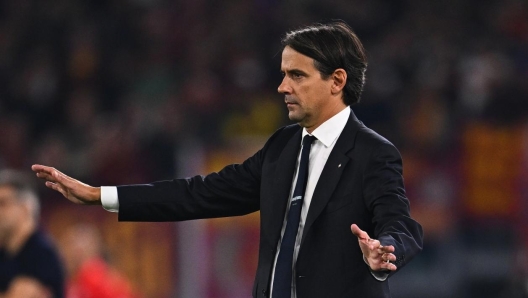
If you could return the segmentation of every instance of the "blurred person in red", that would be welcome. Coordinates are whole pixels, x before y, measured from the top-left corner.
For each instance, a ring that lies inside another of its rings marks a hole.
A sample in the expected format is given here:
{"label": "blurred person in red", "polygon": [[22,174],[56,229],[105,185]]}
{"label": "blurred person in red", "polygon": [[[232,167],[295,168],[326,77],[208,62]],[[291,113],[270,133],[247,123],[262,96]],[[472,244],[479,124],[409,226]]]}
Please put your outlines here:
{"label": "blurred person in red", "polygon": [[64,258],[68,276],[66,284],[66,298],[135,298],[140,297],[134,291],[129,281],[103,258],[103,245],[101,237],[96,227],[88,224],[78,224],[67,229],[61,239],[60,244],[61,251]]}
{"label": "blurred person in red", "polygon": [[38,228],[40,209],[39,199],[28,178],[24,173],[11,170],[1,170],[0,175],[0,298],[63,298],[64,273],[58,254],[54,245],[44,232]]}

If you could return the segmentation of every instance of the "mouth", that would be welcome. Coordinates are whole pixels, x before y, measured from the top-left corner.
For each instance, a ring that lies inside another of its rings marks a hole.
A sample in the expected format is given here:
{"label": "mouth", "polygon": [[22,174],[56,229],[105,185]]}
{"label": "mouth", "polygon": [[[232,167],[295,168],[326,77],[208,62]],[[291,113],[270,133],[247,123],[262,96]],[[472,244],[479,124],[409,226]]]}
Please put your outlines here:
{"label": "mouth", "polygon": [[293,102],[286,102],[286,105],[287,109],[291,111],[296,109],[295,106],[298,105],[297,103]]}
{"label": "mouth", "polygon": [[284,100],[286,105],[288,109],[292,108],[297,105],[299,105],[299,104],[296,100],[296,99],[291,96],[285,96]]}
{"label": "mouth", "polygon": [[289,106],[290,105],[294,105],[299,104],[294,100],[292,100],[288,98],[285,99],[285,104]]}

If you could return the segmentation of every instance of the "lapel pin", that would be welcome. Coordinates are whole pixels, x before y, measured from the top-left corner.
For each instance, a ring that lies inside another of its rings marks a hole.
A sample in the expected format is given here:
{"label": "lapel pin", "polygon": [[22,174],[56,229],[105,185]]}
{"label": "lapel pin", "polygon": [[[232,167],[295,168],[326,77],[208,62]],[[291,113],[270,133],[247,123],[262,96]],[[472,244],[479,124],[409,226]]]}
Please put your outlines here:
{"label": "lapel pin", "polygon": [[338,167],[339,169],[341,166],[341,164],[339,164]]}

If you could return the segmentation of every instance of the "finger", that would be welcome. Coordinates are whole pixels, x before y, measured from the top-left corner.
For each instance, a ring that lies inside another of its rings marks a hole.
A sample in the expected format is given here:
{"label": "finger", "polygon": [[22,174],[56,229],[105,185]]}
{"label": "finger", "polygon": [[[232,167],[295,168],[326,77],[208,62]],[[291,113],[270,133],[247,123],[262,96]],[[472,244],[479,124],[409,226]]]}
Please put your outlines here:
{"label": "finger", "polygon": [[375,271],[384,270],[388,270],[392,271],[397,270],[397,266],[393,264],[390,260],[388,261],[383,260],[383,259],[380,254],[380,256],[379,256],[375,258],[368,258],[367,260],[369,265],[371,269]]}
{"label": "finger", "polygon": [[63,179],[65,175],[58,170],[54,168],[40,165],[34,165],[30,168],[34,170],[33,171],[37,172],[37,177],[45,179],[59,182]]}
{"label": "finger", "polygon": [[58,170],[54,169],[53,169],[51,173],[52,176],[57,180],[61,179],[61,175],[59,174],[61,174]]}
{"label": "finger", "polygon": [[61,188],[59,184],[48,181],[45,184],[45,186],[59,192],[60,193],[64,196],[66,196],[64,189],[62,187]]}
{"label": "finger", "polygon": [[38,178],[54,182],[56,182],[55,178],[51,175],[45,172],[37,172],[36,175]]}
{"label": "finger", "polygon": [[47,187],[60,192],[61,188],[58,184],[53,182],[47,181],[45,184]]}
{"label": "finger", "polygon": [[70,177],[55,169],[53,169],[52,174],[51,172],[52,178],[57,182],[55,183],[59,183],[67,188],[71,188],[72,184],[72,182],[75,180]]}
{"label": "finger", "polygon": [[37,177],[47,180],[55,182],[57,182],[57,173],[61,173],[59,171],[54,168],[40,165],[32,165],[32,170],[36,172]]}
{"label": "finger", "polygon": [[70,193],[66,190],[68,189],[64,187],[60,184],[47,181],[45,184],[48,187],[60,193],[67,199],[74,203],[79,204],[86,204],[83,201],[73,197],[68,194]]}
{"label": "finger", "polygon": [[36,172],[41,171],[41,170],[43,166],[38,164],[34,164],[31,166],[31,170]]}
{"label": "finger", "polygon": [[384,246],[380,245],[378,249],[379,249],[379,253],[381,254],[386,253],[393,253],[395,250],[394,246],[390,245],[388,246]]}
{"label": "finger", "polygon": [[47,180],[45,184],[46,186],[46,187],[50,188],[59,192],[64,195],[63,190],[58,184],[53,182],[48,181]]}
{"label": "finger", "polygon": [[54,168],[51,167],[41,166],[42,168],[35,166],[34,167],[38,170],[36,174],[39,178],[47,180],[55,183],[59,183],[63,184],[68,176],[65,175],[59,171]]}
{"label": "finger", "polygon": [[396,256],[394,254],[388,253],[384,253],[382,256],[382,260],[385,262],[392,261],[396,261]]}
{"label": "finger", "polygon": [[352,224],[351,226],[351,230],[354,235],[360,239],[366,241],[367,241],[370,239],[369,234],[359,228],[356,224]]}
{"label": "finger", "polygon": [[381,255],[383,253],[380,249],[381,245],[380,241],[375,239],[369,239],[367,242],[367,244],[370,250],[374,251]]}
{"label": "finger", "polygon": [[54,168],[42,165],[37,164],[33,164],[31,168],[34,172],[45,172],[49,174],[54,170]]}
{"label": "finger", "polygon": [[384,262],[381,264],[381,268],[384,269],[388,270],[393,271],[397,270],[397,266],[392,263],[388,262],[389,263],[385,262]]}

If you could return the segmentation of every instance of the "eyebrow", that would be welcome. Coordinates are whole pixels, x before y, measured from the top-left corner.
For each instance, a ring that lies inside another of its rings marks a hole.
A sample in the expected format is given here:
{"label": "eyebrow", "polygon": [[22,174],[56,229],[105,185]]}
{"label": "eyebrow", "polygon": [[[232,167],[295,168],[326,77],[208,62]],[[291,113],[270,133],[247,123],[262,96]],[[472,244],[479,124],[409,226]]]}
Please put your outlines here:
{"label": "eyebrow", "polygon": [[302,75],[307,76],[309,75],[305,72],[299,69],[282,70],[281,68],[281,73],[286,74],[286,73],[289,74]]}

